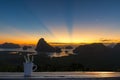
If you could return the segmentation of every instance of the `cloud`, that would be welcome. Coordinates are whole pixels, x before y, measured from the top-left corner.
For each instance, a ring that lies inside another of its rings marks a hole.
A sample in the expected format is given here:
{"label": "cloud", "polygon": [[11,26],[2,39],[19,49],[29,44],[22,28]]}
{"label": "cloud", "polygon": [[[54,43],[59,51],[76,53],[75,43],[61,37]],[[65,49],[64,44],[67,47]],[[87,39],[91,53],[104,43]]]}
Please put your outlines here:
{"label": "cloud", "polygon": [[119,40],[109,39],[101,39],[98,41],[103,42],[119,42]]}

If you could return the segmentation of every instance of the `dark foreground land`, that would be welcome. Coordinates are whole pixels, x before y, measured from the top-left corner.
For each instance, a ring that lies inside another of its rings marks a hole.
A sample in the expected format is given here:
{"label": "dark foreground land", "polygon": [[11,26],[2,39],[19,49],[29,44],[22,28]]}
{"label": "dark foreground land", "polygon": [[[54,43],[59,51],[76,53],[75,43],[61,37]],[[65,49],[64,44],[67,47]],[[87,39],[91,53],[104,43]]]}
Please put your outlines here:
{"label": "dark foreground land", "polygon": [[[34,56],[34,61],[32,62],[38,66],[38,68],[36,72],[40,72],[53,71],[53,72],[60,71],[120,71],[120,43],[115,45],[114,47],[108,47],[104,45],[101,43],[93,43],[95,44],[83,45],[77,47],[73,50],[74,54],[69,54],[68,56],[56,57],[51,57],[46,54],[46,52],[37,52],[38,54]],[[0,72],[23,72],[23,65],[24,59],[23,55],[17,54],[9,54],[9,52],[5,51],[0,51]],[[50,49],[51,51],[51,48]]]}
{"label": "dark foreground land", "polygon": [[[104,58],[102,57],[96,57],[96,55],[92,55],[88,56],[87,54],[86,56],[80,55],[72,55],[61,57],[56,57],[52,58],[48,56],[44,53],[43,54],[39,54],[34,56],[34,61],[32,62],[38,66],[38,70],[37,68],[36,72],[40,72],[53,71],[53,72],[60,71],[120,71],[120,66],[119,61],[120,57],[118,60],[119,55],[118,57],[114,57],[114,59],[109,58],[104,56]],[[23,67],[24,57],[22,55],[14,54],[8,54],[8,52],[0,52],[0,72],[23,72]],[[92,56],[93,57],[89,57],[91,56]]]}

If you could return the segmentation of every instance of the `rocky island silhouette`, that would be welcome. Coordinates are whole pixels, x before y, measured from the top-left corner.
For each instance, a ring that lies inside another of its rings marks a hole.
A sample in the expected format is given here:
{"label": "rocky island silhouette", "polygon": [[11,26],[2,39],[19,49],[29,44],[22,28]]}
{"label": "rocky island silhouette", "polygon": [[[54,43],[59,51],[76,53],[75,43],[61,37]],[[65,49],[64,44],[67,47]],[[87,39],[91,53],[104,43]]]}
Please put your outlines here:
{"label": "rocky island silhouette", "polygon": [[[36,50],[38,54],[33,58],[35,58],[34,63],[38,65],[38,70],[36,71],[119,71],[119,68],[120,64],[117,63],[119,63],[120,55],[120,43],[118,43],[113,47],[106,46],[102,43],[96,43],[81,45],[75,48],[73,51],[74,54],[68,55],[69,56],[55,57],[51,57],[44,53],[49,52],[61,52],[61,48],[57,47],[53,47],[53,46],[46,42],[44,38],[40,38],[40,39],[37,44],[35,50]],[[24,61],[22,56],[18,54],[9,54],[8,52],[0,51],[0,71],[16,71],[14,72],[21,71],[19,72],[23,71],[22,62]],[[28,47],[24,46],[24,50],[25,49]],[[66,49],[71,48],[72,48],[71,46]],[[19,47],[18,44],[17,47]],[[6,45],[5,43],[4,45]],[[9,65],[9,69],[8,67]],[[5,53],[7,54],[4,54]]]}

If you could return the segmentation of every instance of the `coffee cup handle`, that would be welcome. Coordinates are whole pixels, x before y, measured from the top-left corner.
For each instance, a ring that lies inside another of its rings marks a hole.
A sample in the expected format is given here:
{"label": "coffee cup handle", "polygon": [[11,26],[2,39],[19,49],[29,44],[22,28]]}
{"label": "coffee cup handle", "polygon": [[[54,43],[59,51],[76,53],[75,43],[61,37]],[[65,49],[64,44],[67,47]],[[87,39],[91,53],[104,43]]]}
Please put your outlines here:
{"label": "coffee cup handle", "polygon": [[37,70],[37,65],[34,64],[33,67],[36,67],[32,70],[34,71]]}

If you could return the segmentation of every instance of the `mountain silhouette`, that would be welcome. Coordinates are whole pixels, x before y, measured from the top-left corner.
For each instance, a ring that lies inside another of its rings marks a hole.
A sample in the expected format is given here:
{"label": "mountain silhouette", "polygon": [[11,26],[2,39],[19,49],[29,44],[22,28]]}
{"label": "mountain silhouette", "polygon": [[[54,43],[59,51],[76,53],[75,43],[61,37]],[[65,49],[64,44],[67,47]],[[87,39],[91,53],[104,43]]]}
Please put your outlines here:
{"label": "mountain silhouette", "polygon": [[0,45],[0,48],[8,48],[6,49],[11,48],[9,49],[14,48],[20,48],[20,45],[12,43],[4,43]]}
{"label": "mountain silhouette", "polygon": [[59,53],[62,52],[61,48],[59,47],[55,47],[55,52]]}
{"label": "mountain silhouette", "polygon": [[103,53],[106,49],[107,51],[107,47],[105,46],[101,43],[92,43],[94,44],[82,45],[81,45],[73,50],[74,53]]}
{"label": "mountain silhouette", "polygon": [[119,62],[114,59],[115,58],[115,54],[112,52],[112,48],[107,47],[101,43],[92,43],[94,44],[81,45],[74,49],[73,52],[77,54],[76,59],[82,63],[80,64],[83,64],[87,67],[97,69],[103,69],[108,70],[113,68],[117,65],[116,62],[118,63]]}
{"label": "mountain silhouette", "polygon": [[55,48],[48,44],[44,39],[45,38],[41,38],[38,42],[35,50],[38,52],[55,52]]}
{"label": "mountain silhouette", "polygon": [[24,50],[26,50],[33,47],[31,46],[23,46],[22,49]]}
{"label": "mountain silhouette", "polygon": [[117,43],[113,48],[117,50],[120,50],[120,43]]}

